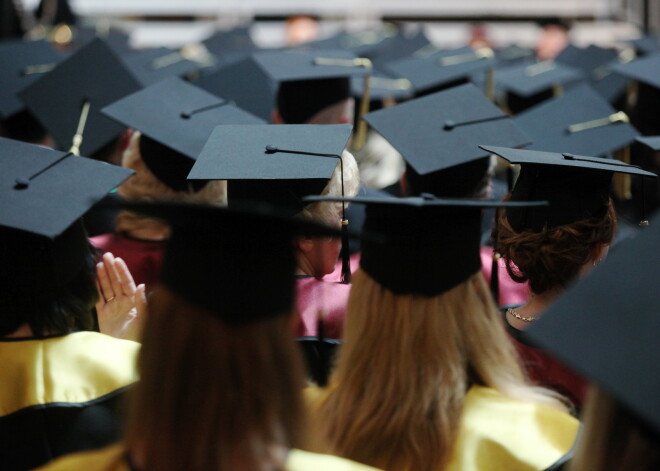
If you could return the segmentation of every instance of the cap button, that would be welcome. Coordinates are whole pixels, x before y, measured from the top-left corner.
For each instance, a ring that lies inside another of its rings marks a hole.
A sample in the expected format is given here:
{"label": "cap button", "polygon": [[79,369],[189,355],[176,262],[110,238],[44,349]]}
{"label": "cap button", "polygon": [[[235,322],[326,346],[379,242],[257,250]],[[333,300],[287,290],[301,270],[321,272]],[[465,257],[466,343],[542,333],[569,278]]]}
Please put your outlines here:
{"label": "cap button", "polygon": [[570,160],[575,160],[575,156],[573,154],[567,153],[563,153],[562,155],[565,159]]}
{"label": "cap button", "polygon": [[453,130],[456,125],[456,123],[452,120],[446,120],[443,127],[446,130]]}
{"label": "cap button", "polygon": [[15,184],[14,188],[18,190],[20,190],[28,188],[30,183],[29,179],[23,178],[18,178],[15,180]]}
{"label": "cap button", "polygon": [[189,112],[181,112],[180,117],[183,119],[190,119],[191,117],[191,113]]}
{"label": "cap button", "polygon": [[270,145],[266,145],[266,147],[265,148],[267,153],[273,153],[278,151],[279,150],[276,146]]}

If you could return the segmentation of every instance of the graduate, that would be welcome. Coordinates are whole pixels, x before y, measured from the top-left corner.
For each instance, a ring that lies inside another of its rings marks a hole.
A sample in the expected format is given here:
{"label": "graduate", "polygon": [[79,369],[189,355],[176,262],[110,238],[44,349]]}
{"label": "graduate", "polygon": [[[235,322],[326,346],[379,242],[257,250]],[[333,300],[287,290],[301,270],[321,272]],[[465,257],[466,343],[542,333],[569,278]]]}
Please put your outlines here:
{"label": "graduate", "polygon": [[579,426],[552,392],[532,387],[505,332],[483,276],[479,254],[481,207],[494,204],[478,200],[439,200],[430,197],[361,199],[368,204],[364,231],[382,235],[381,240],[364,240],[360,269],[355,274],[348,307],[342,347],[327,389],[309,391],[315,427],[322,433],[317,445],[345,457],[389,470],[399,469],[476,471],[490,469],[545,470],[562,462],[573,445]]}
{"label": "graduate", "polygon": [[164,219],[173,227],[164,262],[161,282],[149,301],[149,313],[139,359],[140,381],[132,399],[128,426],[124,438],[115,445],[98,451],[65,457],[49,466],[44,470],[98,469],[122,471],[137,470],[272,470],[305,471],[311,469],[327,470],[366,471],[374,469],[344,459],[301,451],[306,436],[301,389],[304,383],[300,356],[289,330],[294,307],[294,274],[297,266],[293,240],[297,237],[338,236],[338,231],[306,220],[281,216],[262,203],[251,210],[178,204],[142,205],[134,204],[131,209]]}
{"label": "graduate", "polygon": [[[139,346],[135,342],[113,338],[91,330],[94,326],[93,308],[96,304],[102,331],[106,315],[110,315],[118,303],[128,300],[133,304],[139,294],[131,279],[121,283],[112,259],[97,268],[105,273],[106,295],[100,299],[95,280],[96,259],[80,219],[89,207],[131,175],[132,171],[77,156],[7,139],[0,139],[0,173],[3,187],[0,202],[0,302],[3,312],[0,321],[0,356],[4,365],[0,370],[0,460],[3,470],[23,470],[32,469],[62,454],[107,445],[116,439],[121,425],[120,412],[124,393],[137,379],[134,361]],[[110,294],[114,284],[117,291]]]}
{"label": "graduate", "polygon": [[546,208],[508,208],[500,213],[498,220],[496,248],[502,255],[509,275],[514,281],[529,283],[531,294],[527,302],[519,307],[507,309],[504,313],[505,325],[524,361],[530,377],[538,384],[551,388],[564,395],[579,409],[584,401],[587,385],[586,381],[529,341],[525,334],[526,329],[539,319],[552,302],[572,283],[603,261],[607,254],[617,226],[616,214],[610,195],[613,173],[624,173],[649,178],[657,175],[616,160],[538,151],[481,146],[485,149],[521,166],[521,173],[510,196],[511,201],[547,200],[550,205]]}

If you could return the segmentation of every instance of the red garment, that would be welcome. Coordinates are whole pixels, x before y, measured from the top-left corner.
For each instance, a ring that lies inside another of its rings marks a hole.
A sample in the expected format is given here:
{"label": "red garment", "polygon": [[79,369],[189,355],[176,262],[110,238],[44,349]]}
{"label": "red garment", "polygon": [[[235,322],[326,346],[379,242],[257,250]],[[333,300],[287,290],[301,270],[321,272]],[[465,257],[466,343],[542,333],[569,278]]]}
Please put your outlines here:
{"label": "red garment", "polygon": [[[517,305],[524,304],[529,296],[529,288],[527,283],[518,283],[512,280],[508,274],[504,260],[500,259],[498,262],[499,301],[499,306],[512,305]],[[480,250],[482,265],[482,273],[487,282],[490,283],[492,267],[492,257],[493,251],[492,247],[483,246]]]}
{"label": "red garment", "polygon": [[324,338],[337,339],[342,337],[344,319],[346,311],[346,307],[351,286],[334,281],[325,279],[318,280],[313,277],[302,277],[297,279],[296,292],[299,320],[295,336],[318,336],[318,320],[320,311],[324,313]]}
{"label": "red garment", "polygon": [[531,380],[536,384],[558,392],[570,400],[578,411],[581,408],[585,399],[589,383],[583,378],[557,360],[547,352],[530,344],[524,332],[514,328],[506,321],[506,313],[504,313],[504,322],[511,339],[519,354]]}
{"label": "red garment", "polygon": [[145,284],[147,293],[153,290],[159,278],[166,241],[157,241],[132,238],[123,233],[113,233],[109,234],[104,234],[90,238],[91,243],[99,249],[102,253],[110,252],[116,257],[122,258],[126,263],[134,279],[136,284]]}

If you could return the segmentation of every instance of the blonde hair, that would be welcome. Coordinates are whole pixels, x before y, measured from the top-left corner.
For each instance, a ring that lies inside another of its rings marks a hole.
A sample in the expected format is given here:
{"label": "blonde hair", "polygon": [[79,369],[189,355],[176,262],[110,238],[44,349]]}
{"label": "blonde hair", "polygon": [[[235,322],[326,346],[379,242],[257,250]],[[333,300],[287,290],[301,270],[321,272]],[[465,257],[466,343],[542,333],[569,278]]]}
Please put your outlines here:
{"label": "blonde hair", "polygon": [[570,461],[569,471],[612,471],[651,470],[660,468],[660,441],[657,436],[653,436],[641,425],[639,421],[607,394],[598,387],[592,386],[589,392],[584,413],[584,433],[580,440],[575,457]]}
{"label": "blonde hair", "polygon": [[[316,220],[333,227],[338,226],[340,221],[342,204],[335,202],[319,202],[308,204],[299,215],[304,218]],[[342,154],[344,185],[344,196],[349,197],[353,197],[358,193],[360,182],[358,166],[354,157],[349,151],[344,150]],[[322,196],[342,196],[342,185],[340,164],[339,162],[327,184],[321,193]]]}
{"label": "blonde hair", "polygon": [[[139,148],[140,132],[136,131],[131,137],[129,144],[122,157],[122,166],[134,170],[135,174],[119,187],[118,193],[123,199],[131,201],[144,201],[175,200],[184,202],[212,204],[222,206],[226,205],[227,198],[226,181],[211,181],[198,191],[176,191],[165,184],[154,175],[143,160]],[[117,232],[140,229],[151,227],[161,229],[166,226],[160,221],[123,210],[116,218],[116,228]]]}
{"label": "blonde hair", "polygon": [[227,325],[213,313],[195,306],[160,286],[152,296],[138,365],[142,377],[132,397],[126,442],[127,449],[141,460],[141,468],[163,471],[226,469],[260,470],[284,468],[280,451],[301,446],[303,407],[300,391],[303,386],[302,366],[299,353],[290,333],[290,316],[283,315],[243,325]]}
{"label": "blonde hair", "polygon": [[397,295],[382,287],[361,269],[356,272],[348,304],[343,343],[327,397],[319,406],[320,422],[325,426],[325,438],[332,453],[389,470],[404,469],[436,471],[448,463],[457,435],[463,400],[470,383],[489,386],[512,398],[564,408],[555,398],[528,385],[514,348],[508,338],[484,280],[480,272],[448,291],[434,297],[424,297],[416,295]]}

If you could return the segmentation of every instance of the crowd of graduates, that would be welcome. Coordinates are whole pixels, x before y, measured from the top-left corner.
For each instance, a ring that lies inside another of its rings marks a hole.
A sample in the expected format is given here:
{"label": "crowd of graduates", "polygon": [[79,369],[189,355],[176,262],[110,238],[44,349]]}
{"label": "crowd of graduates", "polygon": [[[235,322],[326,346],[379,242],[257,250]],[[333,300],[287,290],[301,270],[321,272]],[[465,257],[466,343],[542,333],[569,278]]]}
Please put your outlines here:
{"label": "crowd of graduates", "polygon": [[306,40],[284,48],[258,48],[247,26],[217,32],[203,41],[177,50],[162,47],[134,50],[121,30],[80,27],[70,9],[57,18],[61,2],[47,2],[30,18],[4,4],[0,48],[0,470],[344,470],[487,471],[492,470],[649,471],[660,467],[659,300],[660,186],[660,38],[650,36],[612,48],[572,46],[568,26],[558,19],[541,22],[536,50],[510,45],[496,49],[479,35],[466,46],[448,50],[433,44],[419,25],[400,24],[313,40],[317,19],[305,17],[287,21],[291,36]]}

